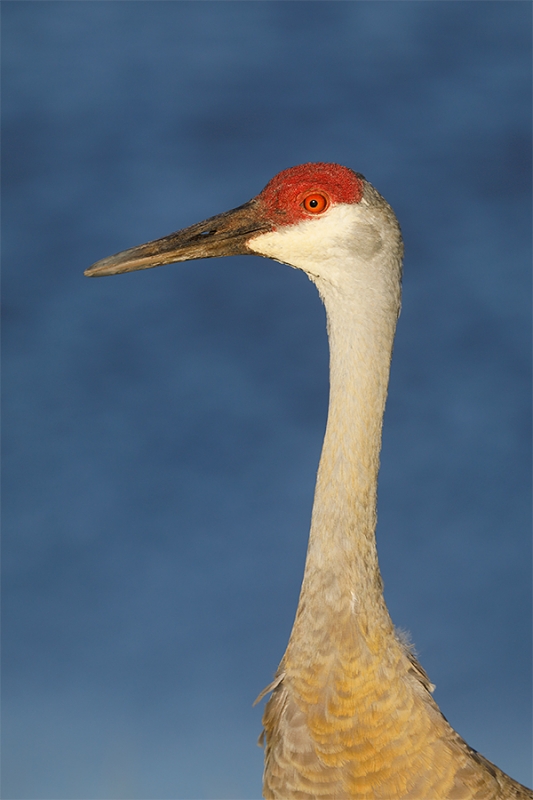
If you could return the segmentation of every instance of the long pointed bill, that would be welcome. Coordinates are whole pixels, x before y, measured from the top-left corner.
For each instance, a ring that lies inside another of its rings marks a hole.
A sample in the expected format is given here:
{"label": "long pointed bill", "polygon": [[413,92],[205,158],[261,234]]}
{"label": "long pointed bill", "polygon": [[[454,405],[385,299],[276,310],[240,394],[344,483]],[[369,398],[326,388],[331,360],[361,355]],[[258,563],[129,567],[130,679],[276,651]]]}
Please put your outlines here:
{"label": "long pointed bill", "polygon": [[246,204],[164,237],[124,251],[99,261],[86,270],[84,274],[90,277],[104,276],[151,268],[161,265],[188,260],[251,253],[247,246],[247,242],[253,235],[270,230],[270,225],[262,219],[258,201],[253,199]]}

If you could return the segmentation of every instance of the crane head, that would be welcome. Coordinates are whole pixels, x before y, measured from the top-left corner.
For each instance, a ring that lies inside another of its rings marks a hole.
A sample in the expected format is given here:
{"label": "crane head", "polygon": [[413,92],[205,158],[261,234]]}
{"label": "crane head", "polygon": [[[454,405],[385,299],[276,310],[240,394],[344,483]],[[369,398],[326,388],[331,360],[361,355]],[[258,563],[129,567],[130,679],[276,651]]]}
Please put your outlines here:
{"label": "crane head", "polygon": [[[305,269],[297,254],[285,253],[290,238],[287,234],[300,229],[296,249],[317,251],[315,239],[331,239],[331,228],[346,228],[346,220],[342,220],[342,209],[358,206],[364,200],[365,188],[370,186],[360,174],[334,163],[309,163],[282,171],[269,182],[260,194],[245,204],[169,235],[98,261],[85,271],[85,275],[91,277],[103,276],[150,268],[169,263],[204,258],[253,253],[266,256]],[[317,231],[317,220],[324,220]]]}

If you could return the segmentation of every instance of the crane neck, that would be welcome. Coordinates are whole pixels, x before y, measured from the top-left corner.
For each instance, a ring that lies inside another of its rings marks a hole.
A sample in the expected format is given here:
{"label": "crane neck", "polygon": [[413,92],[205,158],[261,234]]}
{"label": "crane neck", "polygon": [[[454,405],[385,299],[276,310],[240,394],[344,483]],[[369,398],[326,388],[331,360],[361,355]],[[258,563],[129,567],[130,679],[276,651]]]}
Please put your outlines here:
{"label": "crane neck", "polygon": [[[369,641],[391,632],[392,626],[384,600],[375,542],[377,487],[382,426],[389,376],[393,342],[400,303],[400,266],[398,260],[398,281],[384,288],[374,285],[354,285],[351,291],[341,292],[332,285],[315,280],[326,307],[330,348],[330,394],[327,427],[318,471],[306,565],[296,620],[286,656],[304,641],[316,640],[320,629],[329,630],[329,636],[345,624]],[[309,636],[309,628],[317,628],[317,637]]]}

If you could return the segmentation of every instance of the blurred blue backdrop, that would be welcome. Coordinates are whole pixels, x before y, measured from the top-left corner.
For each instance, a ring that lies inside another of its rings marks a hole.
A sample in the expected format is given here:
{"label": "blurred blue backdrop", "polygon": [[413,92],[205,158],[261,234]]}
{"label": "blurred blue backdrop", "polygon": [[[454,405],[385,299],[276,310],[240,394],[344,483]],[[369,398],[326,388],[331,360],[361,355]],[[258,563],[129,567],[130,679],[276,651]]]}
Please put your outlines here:
{"label": "blurred blue backdrop", "polygon": [[100,258],[245,202],[279,170],[310,160],[337,161],[363,173],[395,207],[406,242],[404,300],[394,355],[380,478],[378,543],[388,603],[395,624],[410,630],[443,712],[470,744],[522,782],[531,782],[530,266],[531,4],[524,2],[3,2],[4,341],[3,798],[259,798],[261,791],[260,711],[251,702],[270,680],[287,643],[302,577],[315,474],[326,420],[328,383],[324,313],[315,290],[302,273],[253,256],[196,262],[102,280],[86,280],[82,270]]}

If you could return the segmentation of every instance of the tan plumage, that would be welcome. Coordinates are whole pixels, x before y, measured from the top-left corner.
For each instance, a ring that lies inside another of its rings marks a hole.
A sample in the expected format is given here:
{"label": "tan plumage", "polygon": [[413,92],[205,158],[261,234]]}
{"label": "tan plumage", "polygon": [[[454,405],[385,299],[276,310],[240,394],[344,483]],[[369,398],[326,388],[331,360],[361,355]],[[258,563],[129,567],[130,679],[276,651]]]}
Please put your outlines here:
{"label": "tan plumage", "polygon": [[382,426],[394,335],[399,311],[403,247],[399,227],[391,208],[362,176],[332,164],[307,164],[277,175],[258,197],[237,209],[159,240],[98,262],[86,274],[102,276],[187,259],[251,252],[276,259],[305,271],[318,289],[326,307],[330,348],[330,400],[327,428],[318,473],[305,573],[294,627],[276,678],[264,693],[272,692],[263,715],[265,754],[264,797],[282,800],[409,800],[483,800],[533,798],[533,792],[517,783],[472,749],[452,729],[432,699],[430,681],[410,649],[395,632],[384,601],[375,543],[377,483]]}
{"label": "tan plumage", "polygon": [[264,798],[410,798],[417,800],[428,798],[455,800],[501,798],[532,798],[532,792],[514,781],[466,744],[450,726],[432,699],[428,677],[401,643],[391,647],[392,629],[382,657],[356,649],[352,630],[340,634],[351,654],[343,658],[337,653],[333,660],[324,659],[323,670],[297,670],[295,679],[289,665],[284,662],[263,716],[266,744]]}

